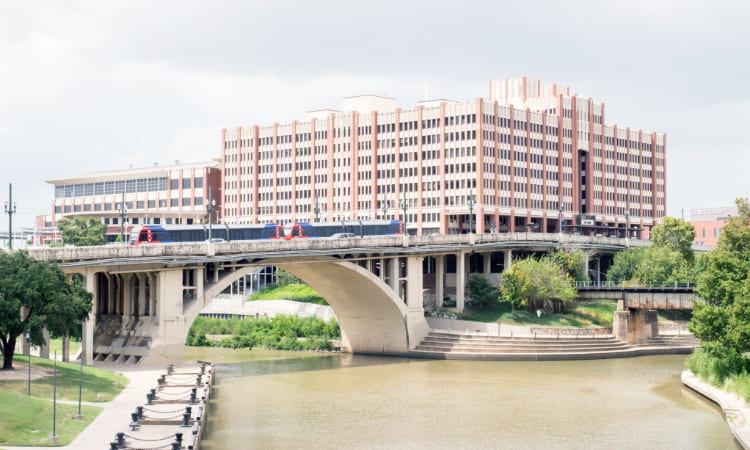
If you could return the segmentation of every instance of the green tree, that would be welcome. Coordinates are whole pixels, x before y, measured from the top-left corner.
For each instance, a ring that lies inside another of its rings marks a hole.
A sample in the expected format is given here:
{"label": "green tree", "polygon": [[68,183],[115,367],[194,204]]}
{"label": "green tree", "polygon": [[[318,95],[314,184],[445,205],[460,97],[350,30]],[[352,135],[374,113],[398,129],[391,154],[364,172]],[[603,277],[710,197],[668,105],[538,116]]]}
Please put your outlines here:
{"label": "green tree", "polygon": [[79,282],[66,282],[64,273],[51,261],[42,262],[30,258],[25,250],[11,253],[0,253],[0,349],[3,355],[3,369],[12,369],[12,362],[18,337],[31,331],[32,343],[38,345],[42,343],[42,329],[47,328],[51,333],[59,335],[70,333],[73,327],[85,320],[92,308],[91,299],[92,295],[85,290]]}
{"label": "green tree", "polygon": [[60,229],[62,237],[64,243],[79,246],[84,246],[103,245],[106,241],[105,237],[106,225],[98,219],[91,217],[75,216],[72,220],[64,219],[59,220],[56,226]]}
{"label": "green tree", "polygon": [[637,280],[641,284],[654,286],[663,285],[694,283],[696,276],[693,270],[693,266],[690,262],[685,260],[682,254],[665,247],[657,247],[653,246],[646,249],[643,253],[642,258],[639,262],[634,273],[633,280]]}
{"label": "green tree", "polygon": [[492,285],[486,276],[479,274],[472,274],[469,278],[467,285],[473,302],[477,303],[481,307],[485,306],[498,299],[498,293],[496,287]]}
{"label": "green tree", "polygon": [[[749,362],[742,355],[750,350],[750,224],[750,210],[747,199],[738,199],[736,202],[740,215],[730,219],[724,227],[716,248],[709,253],[707,267],[702,272],[696,292],[704,301],[695,305],[692,319],[689,328],[701,341],[701,347],[712,356],[724,361],[726,365],[733,367],[735,372],[747,368]],[[727,361],[739,361],[739,364],[728,364]]]}
{"label": "green tree", "polygon": [[559,250],[552,254],[550,258],[566,271],[575,281],[588,281],[589,277],[586,271],[586,255],[581,249],[577,249],[571,252]]}
{"label": "green tree", "polygon": [[637,248],[635,249],[630,249],[618,252],[614,258],[613,264],[606,273],[606,280],[617,283],[626,282],[634,279],[639,265],[644,258],[646,250],[645,248]]}
{"label": "green tree", "polygon": [[654,247],[665,248],[678,252],[688,261],[692,262],[694,258],[694,254],[691,247],[695,237],[695,228],[691,223],[675,217],[664,217],[659,225],[654,228],[651,233],[651,240]]}
{"label": "green tree", "polygon": [[510,301],[512,305],[520,304],[525,300],[530,311],[540,308],[557,311],[564,309],[565,304],[575,299],[578,291],[572,286],[572,279],[564,269],[550,257],[544,257],[539,259],[527,258],[514,263],[509,272],[503,274],[503,283],[500,288],[502,301]]}
{"label": "green tree", "polygon": [[305,284],[304,282],[294,275],[284,270],[277,268],[275,273],[276,277],[276,281],[275,285],[278,287],[286,286],[292,284]]}

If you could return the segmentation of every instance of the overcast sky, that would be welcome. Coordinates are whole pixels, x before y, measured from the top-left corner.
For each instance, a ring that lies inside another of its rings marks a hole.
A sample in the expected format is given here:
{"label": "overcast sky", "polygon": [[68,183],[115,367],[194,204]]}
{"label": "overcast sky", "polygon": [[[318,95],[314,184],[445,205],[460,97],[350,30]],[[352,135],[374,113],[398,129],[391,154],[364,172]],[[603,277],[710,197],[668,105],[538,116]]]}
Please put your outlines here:
{"label": "overcast sky", "polygon": [[[464,100],[487,96],[488,80],[522,76],[569,85],[574,92],[605,103],[607,124],[667,133],[668,183],[668,214],[689,218],[689,208],[732,205],[735,197],[750,195],[750,1],[637,0],[617,1],[367,1],[117,1],[2,1],[0,12],[0,201],[7,202],[9,182],[18,208],[13,227],[31,226],[35,215],[49,214],[54,189],[44,181],[95,172],[173,163],[202,161],[219,157],[221,128],[304,120],[306,110],[340,107],[341,97],[370,93],[395,97],[400,108],[411,108],[424,96],[424,85],[430,84],[433,97]],[[6,214],[0,221],[0,230],[8,230]]]}

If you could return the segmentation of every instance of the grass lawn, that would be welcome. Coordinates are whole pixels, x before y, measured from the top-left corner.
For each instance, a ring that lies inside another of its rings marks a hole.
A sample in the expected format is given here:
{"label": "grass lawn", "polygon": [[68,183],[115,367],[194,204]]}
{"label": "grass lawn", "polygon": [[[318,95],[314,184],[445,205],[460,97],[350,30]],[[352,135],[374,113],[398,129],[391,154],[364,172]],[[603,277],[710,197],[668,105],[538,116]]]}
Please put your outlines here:
{"label": "grass lawn", "polygon": [[324,305],[329,305],[317,292],[307,285],[301,284],[291,284],[281,287],[272,287],[264,289],[252,295],[248,300],[277,300],[282,299]]}
{"label": "grass lawn", "polygon": [[[50,339],[50,348],[49,353],[52,357],[56,351],[58,355],[62,355],[62,338],[57,338],[55,339]],[[81,346],[81,342],[70,339],[69,349],[71,357],[76,354],[79,350]]]}
{"label": "grass lawn", "polygon": [[53,402],[42,399],[0,390],[0,445],[16,446],[52,446],[67,445],[101,412],[102,408],[93,406],[82,406],[83,420],[74,420],[75,416],[78,412],[78,405],[57,403],[56,420],[56,433],[59,439],[58,444],[50,443],[53,425]]}
{"label": "grass lawn", "polygon": [[[103,369],[83,366],[82,401],[111,401],[130,382],[126,377]],[[80,368],[78,364],[58,362],[57,392],[58,399],[76,401],[78,400],[79,388]],[[32,368],[42,368],[49,372],[49,376],[35,380],[31,380],[31,393],[32,397],[51,399],[53,394],[53,361],[31,356]],[[0,390],[26,395],[28,387],[27,379],[22,380],[0,380]],[[22,371],[26,370],[28,357],[24,355],[14,355],[14,368]],[[97,400],[97,395],[102,395],[103,400]]]}
{"label": "grass lawn", "polygon": [[602,302],[600,303],[580,305],[574,310],[555,314],[542,314],[541,318],[537,318],[536,314],[523,310],[518,309],[512,313],[509,304],[499,303],[480,309],[476,307],[466,309],[460,319],[492,323],[496,322],[509,325],[563,327],[592,327],[611,326],[613,318],[613,313],[616,308],[616,302]]}

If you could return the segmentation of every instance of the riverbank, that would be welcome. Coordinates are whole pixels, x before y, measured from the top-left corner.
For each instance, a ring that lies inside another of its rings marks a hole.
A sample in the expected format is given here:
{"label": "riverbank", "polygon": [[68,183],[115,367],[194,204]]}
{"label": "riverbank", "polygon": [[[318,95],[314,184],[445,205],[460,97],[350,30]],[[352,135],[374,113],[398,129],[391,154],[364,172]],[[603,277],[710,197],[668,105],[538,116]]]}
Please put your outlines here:
{"label": "riverbank", "polygon": [[684,370],[681,375],[681,380],[683,384],[701,395],[717,404],[722,410],[726,421],[733,435],[739,444],[745,449],[750,449],[750,408],[747,403],[736,394],[722,390],[703,381],[689,370]]}

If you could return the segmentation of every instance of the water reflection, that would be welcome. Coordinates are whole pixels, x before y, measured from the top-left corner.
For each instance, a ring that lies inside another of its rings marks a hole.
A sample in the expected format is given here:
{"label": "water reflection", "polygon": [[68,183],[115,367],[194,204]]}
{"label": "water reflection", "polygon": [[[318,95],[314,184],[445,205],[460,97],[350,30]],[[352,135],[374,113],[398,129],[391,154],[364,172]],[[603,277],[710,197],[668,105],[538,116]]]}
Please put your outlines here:
{"label": "water reflection", "polygon": [[218,385],[203,449],[288,448],[482,448],[523,449],[618,448],[657,449],[715,449],[738,448],[715,406],[682,387],[679,378],[685,356],[665,356],[591,361],[529,362],[440,361],[364,356],[277,352],[236,352],[208,348],[198,359],[234,361],[217,365]]}

